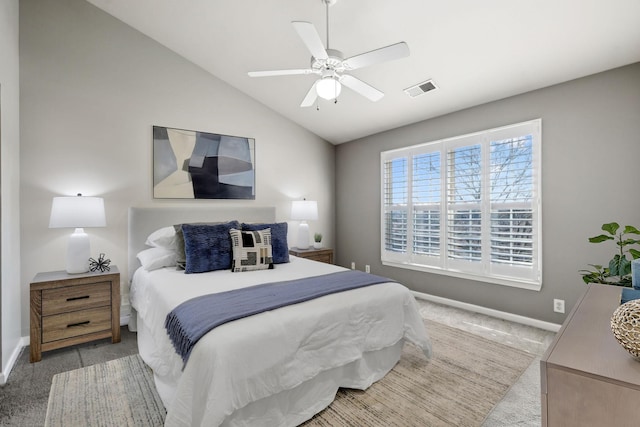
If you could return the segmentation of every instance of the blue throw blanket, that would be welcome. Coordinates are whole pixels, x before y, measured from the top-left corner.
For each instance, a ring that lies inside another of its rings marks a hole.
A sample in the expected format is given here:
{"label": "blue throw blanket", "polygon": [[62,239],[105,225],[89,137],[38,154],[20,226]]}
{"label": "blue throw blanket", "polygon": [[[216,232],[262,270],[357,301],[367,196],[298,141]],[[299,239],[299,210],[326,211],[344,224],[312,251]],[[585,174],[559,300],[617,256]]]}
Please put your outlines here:
{"label": "blue throw blanket", "polygon": [[302,302],[330,294],[391,281],[390,279],[354,270],[348,270],[319,276],[287,281],[263,284],[220,293],[205,295],[186,301],[178,306],[167,315],[165,325],[173,345],[185,364],[193,348],[199,339],[212,329],[228,322],[285,306]]}

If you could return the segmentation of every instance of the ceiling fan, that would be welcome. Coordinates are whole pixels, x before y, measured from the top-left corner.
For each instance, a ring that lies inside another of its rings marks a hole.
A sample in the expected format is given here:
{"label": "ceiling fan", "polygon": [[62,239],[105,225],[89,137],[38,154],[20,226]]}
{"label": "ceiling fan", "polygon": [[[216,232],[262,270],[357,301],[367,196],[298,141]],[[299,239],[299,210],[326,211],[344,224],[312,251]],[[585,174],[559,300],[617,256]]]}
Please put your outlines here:
{"label": "ceiling fan", "polygon": [[318,96],[328,100],[337,100],[343,85],[374,102],[379,100],[385,95],[381,91],[348,73],[350,71],[379,63],[409,56],[409,47],[404,41],[344,59],[342,52],[329,48],[329,6],[335,4],[337,0],[321,0],[326,5],[327,13],[327,43],[325,48],[319,35],[313,24],[301,21],[293,21],[292,25],[312,55],[310,68],[264,71],[254,71],[247,73],[251,77],[258,77],[314,74],[320,76],[314,83],[301,103],[301,107],[308,107],[314,104]]}

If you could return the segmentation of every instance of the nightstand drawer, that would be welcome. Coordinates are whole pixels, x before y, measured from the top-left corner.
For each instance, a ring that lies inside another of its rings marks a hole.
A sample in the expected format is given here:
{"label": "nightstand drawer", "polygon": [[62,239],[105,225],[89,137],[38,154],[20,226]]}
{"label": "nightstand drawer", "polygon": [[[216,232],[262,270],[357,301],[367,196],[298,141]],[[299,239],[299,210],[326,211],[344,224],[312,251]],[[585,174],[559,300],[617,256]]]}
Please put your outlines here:
{"label": "nightstand drawer", "polygon": [[333,264],[333,250],[329,248],[319,248],[299,249],[294,247],[289,249],[289,254],[299,257],[315,261],[326,263]]}
{"label": "nightstand drawer", "polygon": [[49,316],[42,318],[42,342],[45,343],[92,333],[111,329],[111,306],[77,311]]}
{"label": "nightstand drawer", "polygon": [[326,253],[322,253],[324,254],[310,255],[309,255],[304,258],[308,259],[325,263],[332,263],[332,258],[331,254]]}
{"label": "nightstand drawer", "polygon": [[100,282],[84,285],[72,286],[42,291],[42,315],[45,316],[96,307],[109,306],[111,303],[111,282]]}

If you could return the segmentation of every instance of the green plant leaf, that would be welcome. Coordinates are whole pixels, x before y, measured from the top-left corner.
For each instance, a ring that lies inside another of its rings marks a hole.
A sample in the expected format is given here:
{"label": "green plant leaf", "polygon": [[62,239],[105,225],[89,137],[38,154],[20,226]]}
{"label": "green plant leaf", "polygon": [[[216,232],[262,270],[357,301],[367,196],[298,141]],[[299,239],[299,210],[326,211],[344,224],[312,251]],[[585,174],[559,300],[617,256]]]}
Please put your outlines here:
{"label": "green plant leaf", "polygon": [[627,225],[626,225],[624,229],[624,234],[640,234],[640,230],[639,230],[635,227]]}
{"label": "green plant leaf", "polygon": [[619,225],[618,223],[614,222],[611,223],[603,224],[601,228],[603,231],[607,231],[609,234],[614,235],[615,235],[620,226]]}
{"label": "green plant leaf", "polygon": [[592,274],[584,274],[582,278],[585,284],[594,283],[598,283],[594,277],[594,275]]}
{"label": "green plant leaf", "polygon": [[603,235],[600,235],[592,237],[589,238],[589,242],[594,243],[598,243],[603,242],[609,240],[614,240],[614,237],[601,234]]}
{"label": "green plant leaf", "polygon": [[618,245],[621,246],[626,246],[628,245],[640,243],[640,240],[634,239],[625,239],[624,241],[618,242]]}
{"label": "green plant leaf", "polygon": [[609,269],[599,265],[590,264],[596,271],[584,270],[579,271],[585,284],[594,283],[598,283],[607,284],[608,282],[607,278],[609,277]]}
{"label": "green plant leaf", "polygon": [[618,253],[610,260],[609,265],[609,269],[610,275],[615,276],[621,275],[619,273],[619,272],[621,257]]}
{"label": "green plant leaf", "polygon": [[633,258],[633,259],[637,259],[640,258],[640,251],[635,249],[629,249],[629,252]]}
{"label": "green plant leaf", "polygon": [[619,254],[616,254],[609,264],[609,271],[611,276],[624,276],[630,274],[631,270],[631,262],[627,259],[625,255],[620,256]]}
{"label": "green plant leaf", "polygon": [[[631,262],[625,257],[627,256],[622,256],[620,262],[620,264],[618,274],[620,276],[625,276],[631,274]],[[621,280],[622,282],[622,277]]]}

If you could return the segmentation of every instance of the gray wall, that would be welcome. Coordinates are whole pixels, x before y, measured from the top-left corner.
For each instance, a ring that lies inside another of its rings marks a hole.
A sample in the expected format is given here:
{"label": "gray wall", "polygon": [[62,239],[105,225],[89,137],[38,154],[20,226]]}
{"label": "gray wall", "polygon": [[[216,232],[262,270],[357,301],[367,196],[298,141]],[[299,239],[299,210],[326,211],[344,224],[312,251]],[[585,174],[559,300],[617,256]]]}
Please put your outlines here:
{"label": "gray wall", "polygon": [[20,280],[20,260],[19,161],[20,148],[19,115],[19,0],[1,0],[0,5],[0,191],[1,196],[0,207],[0,235],[2,260],[0,267],[0,301],[1,349],[0,383],[4,382],[10,364],[13,364],[18,355],[21,334],[20,325],[20,297],[21,293]]}
{"label": "gray wall", "polygon": [[[640,62],[632,65],[472,108],[339,145],[336,154],[336,174],[337,262],[347,267],[354,260],[360,269],[370,263],[372,272],[396,279],[417,291],[554,323],[562,323],[565,317],[552,311],[553,298],[565,299],[567,314],[585,288],[578,271],[590,263],[601,264],[608,262],[615,250],[613,245],[588,243],[587,238],[600,233],[601,224],[613,221],[640,227],[640,195],[638,175],[640,156]],[[383,266],[380,261],[380,152],[386,150],[520,122],[537,118],[542,120],[543,286],[538,292]]]}
{"label": "gray wall", "polygon": [[[28,335],[29,321],[28,284],[37,272],[64,269],[66,245],[71,229],[48,229],[52,196],[77,194],[105,197],[107,227],[88,229],[93,257],[103,251],[122,271],[123,304],[127,305],[127,209],[131,206],[167,205],[275,206],[277,219],[283,221],[289,218],[291,200],[307,197],[318,201],[319,221],[310,221],[310,232],[323,232],[328,246],[334,245],[334,146],[284,118],[123,23],[83,0],[59,0],[53,1],[21,0],[20,5],[21,154],[22,322],[23,335]],[[152,125],[165,126],[256,138],[256,201],[165,201],[152,199]],[[290,162],[292,156],[309,161]],[[295,232],[290,234],[290,243],[295,241]]]}

